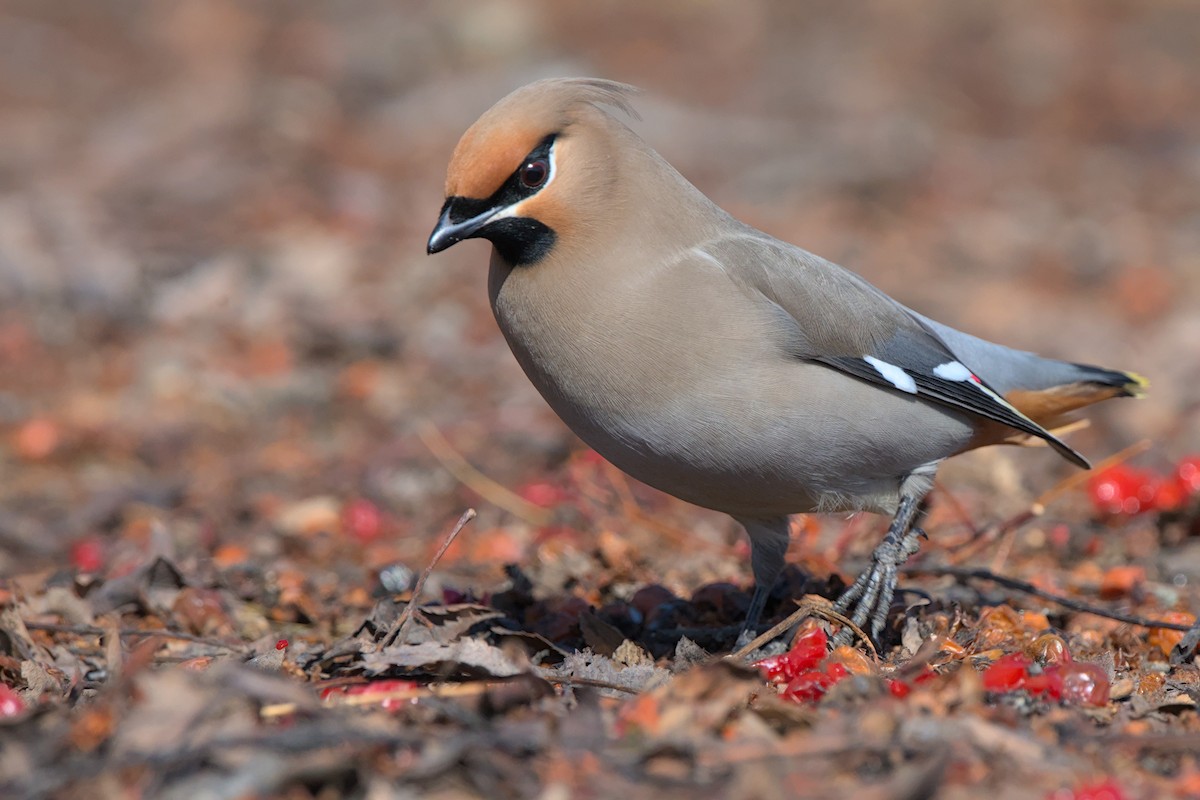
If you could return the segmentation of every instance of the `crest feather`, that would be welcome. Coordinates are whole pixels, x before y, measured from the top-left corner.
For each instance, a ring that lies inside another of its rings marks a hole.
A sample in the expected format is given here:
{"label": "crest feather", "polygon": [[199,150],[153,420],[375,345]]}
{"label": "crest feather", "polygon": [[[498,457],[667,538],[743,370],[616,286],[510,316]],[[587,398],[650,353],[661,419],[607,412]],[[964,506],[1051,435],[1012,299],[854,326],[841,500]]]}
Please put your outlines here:
{"label": "crest feather", "polygon": [[581,106],[600,108],[607,115],[606,105],[634,119],[641,119],[630,100],[641,91],[632,85],[595,78],[553,78],[533,82],[510,93],[485,112],[464,134],[454,151],[447,175],[446,195],[482,198],[490,196],[520,165],[522,159],[549,135],[566,133],[577,120]]}

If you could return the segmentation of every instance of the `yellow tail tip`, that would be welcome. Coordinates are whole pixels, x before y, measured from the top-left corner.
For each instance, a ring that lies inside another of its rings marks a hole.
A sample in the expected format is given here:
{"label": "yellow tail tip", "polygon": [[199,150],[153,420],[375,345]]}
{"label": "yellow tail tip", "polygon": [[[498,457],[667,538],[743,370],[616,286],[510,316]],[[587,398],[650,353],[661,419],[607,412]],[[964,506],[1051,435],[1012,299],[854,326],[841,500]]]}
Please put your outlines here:
{"label": "yellow tail tip", "polygon": [[1124,373],[1130,381],[1122,388],[1128,395],[1135,398],[1145,398],[1150,383],[1148,379],[1141,375],[1133,372]]}

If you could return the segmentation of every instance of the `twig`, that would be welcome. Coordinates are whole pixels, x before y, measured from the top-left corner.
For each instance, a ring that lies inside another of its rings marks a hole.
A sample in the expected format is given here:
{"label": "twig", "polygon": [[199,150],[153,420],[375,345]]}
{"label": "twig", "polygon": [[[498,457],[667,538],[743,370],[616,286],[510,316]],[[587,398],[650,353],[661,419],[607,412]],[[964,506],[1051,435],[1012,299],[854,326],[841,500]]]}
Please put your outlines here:
{"label": "twig", "polygon": [[1183,639],[1174,646],[1169,656],[1169,663],[1173,665],[1181,665],[1190,661],[1200,645],[1200,618],[1191,627]]}
{"label": "twig", "polygon": [[1104,459],[1094,465],[1091,471],[1078,471],[1049,490],[1041,495],[1033,505],[1037,510],[1038,515],[1044,512],[1044,507],[1055,500],[1060,496],[1072,490],[1098,473],[1124,462],[1150,449],[1153,443],[1150,439],[1143,439]]}
{"label": "twig", "polygon": [[1144,452],[1152,446],[1151,440],[1144,439],[1099,462],[1089,471],[1077,471],[1042,494],[1024,510],[978,535],[956,544],[947,546],[946,551],[955,553],[956,560],[967,558],[981,547],[1043,515],[1049,505],[1065,494],[1091,478],[1095,474],[1132,458]]}
{"label": "twig", "polygon": [[937,498],[943,500],[951,508],[959,523],[969,531],[968,542],[982,535],[983,531],[976,525],[971,515],[955,494],[940,482],[935,479],[934,485]]}
{"label": "twig", "polygon": [[446,698],[472,696],[482,694],[494,687],[504,685],[505,681],[478,681],[474,682],[443,684],[430,684],[404,688],[358,694],[330,694],[325,700],[325,705],[352,706],[372,706],[386,700],[415,700],[427,698]]}
{"label": "twig", "polygon": [[460,482],[491,503],[536,526],[547,526],[552,520],[552,513],[546,509],[531,503],[487,476],[469,463],[451,444],[433,423],[425,422],[417,428],[418,437],[438,462]]}
{"label": "twig", "polygon": [[796,611],[780,622],[732,654],[730,658],[741,659],[805,619],[812,616],[820,617],[832,622],[846,626],[868,645],[874,657],[878,660],[878,653],[870,639],[853,621],[828,606],[810,601],[805,601],[800,603]]}
{"label": "twig", "polygon": [[428,578],[435,566],[445,553],[451,544],[467,523],[478,515],[474,508],[468,508],[461,516],[429,563],[421,573],[412,592],[411,597],[401,615],[383,640],[384,646],[389,646],[394,642],[411,619],[421,593]]}
{"label": "twig", "polygon": [[1132,746],[1140,748],[1171,752],[1195,753],[1200,745],[1200,732],[1190,731],[1176,733],[1162,733],[1141,735],[1124,733],[1091,737],[1087,737],[1082,741],[1095,743],[1104,747],[1113,746]]}
{"label": "twig", "polygon": [[639,690],[629,687],[597,679],[570,676],[566,677],[553,677],[543,673],[539,675],[549,683],[568,686],[585,686],[622,692],[635,695],[640,694]]}
{"label": "twig", "polygon": [[[194,635],[162,629],[119,628],[116,632],[121,638],[136,637],[154,637],[192,642],[235,652],[243,650],[245,646],[236,646]],[[109,632],[104,628],[87,625],[73,625],[25,621],[25,626],[32,630],[41,630],[51,632],[103,637]]]}
{"label": "twig", "polygon": [[1151,619],[1109,610],[1067,597],[1047,592],[1030,583],[1016,579],[1003,576],[986,569],[923,565],[907,565],[901,569],[906,574],[924,574],[938,576],[948,576],[963,580],[987,580],[1008,588],[1048,601],[1077,612],[1087,613],[1125,623],[1142,627],[1164,629],[1187,632],[1191,629],[1190,625]]}
{"label": "twig", "polygon": [[56,765],[54,769],[31,770],[20,779],[0,781],[0,795],[7,797],[31,797],[58,796],[58,790],[114,770],[147,768],[158,775],[172,775],[177,782],[184,773],[214,761],[214,756],[223,753],[261,753],[295,755],[310,755],[318,751],[333,750],[344,753],[351,748],[369,748],[382,746],[396,748],[415,748],[421,746],[426,735],[413,728],[375,728],[337,724],[327,717],[310,721],[301,721],[289,726],[271,726],[253,734],[216,737],[167,750],[113,754],[103,758],[70,759]]}

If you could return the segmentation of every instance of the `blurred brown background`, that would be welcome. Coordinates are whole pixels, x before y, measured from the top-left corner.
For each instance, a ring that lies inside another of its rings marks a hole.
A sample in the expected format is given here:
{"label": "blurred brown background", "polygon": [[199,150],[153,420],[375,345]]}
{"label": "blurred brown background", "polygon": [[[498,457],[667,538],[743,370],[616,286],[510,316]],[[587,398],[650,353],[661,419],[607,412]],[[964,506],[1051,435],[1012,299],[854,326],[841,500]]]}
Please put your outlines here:
{"label": "blurred brown background", "polygon": [[[6,0],[0,7],[0,573],[53,561],[81,537],[204,553],[236,541],[264,560],[288,554],[287,537],[363,495],[387,512],[392,539],[352,568],[418,558],[421,546],[467,503],[481,507],[481,526],[505,537],[477,536],[466,554],[486,566],[529,557],[537,531],[458,484],[416,434],[432,421],[466,459],[509,488],[548,479],[577,445],[525,381],[493,325],[485,296],[486,245],[474,242],[429,259],[423,247],[440,205],[443,170],[459,134],[490,104],[526,81],[553,75],[596,75],[641,85],[639,131],[701,189],[740,218],[854,269],[905,303],[951,324],[1012,345],[1141,372],[1153,380],[1150,400],[1107,406],[1073,442],[1094,457],[1151,436],[1153,464],[1200,447],[1200,5],[1184,2],[699,2],[406,1]],[[982,490],[976,509],[985,520],[1018,507],[1069,471],[1047,453],[972,454],[945,481]],[[678,529],[729,536],[724,520],[651,497],[645,501]],[[744,580],[746,565],[733,557],[714,570]]]}

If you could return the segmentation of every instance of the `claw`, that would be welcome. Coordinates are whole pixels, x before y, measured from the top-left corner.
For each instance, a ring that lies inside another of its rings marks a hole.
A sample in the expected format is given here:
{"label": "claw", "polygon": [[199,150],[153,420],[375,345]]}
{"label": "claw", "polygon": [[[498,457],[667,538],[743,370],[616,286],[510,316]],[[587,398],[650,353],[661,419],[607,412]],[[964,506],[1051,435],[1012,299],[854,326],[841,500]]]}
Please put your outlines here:
{"label": "claw", "polygon": [[[917,497],[905,496],[901,500],[896,514],[886,535],[872,554],[872,564],[842,595],[835,604],[835,609],[846,616],[859,628],[868,632],[873,642],[878,645],[893,599],[898,578],[898,569],[920,548],[920,540],[927,537],[923,530],[915,525],[919,513]],[[831,644],[836,647],[850,644],[854,633],[850,629],[844,628],[833,637]]]}

